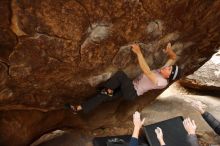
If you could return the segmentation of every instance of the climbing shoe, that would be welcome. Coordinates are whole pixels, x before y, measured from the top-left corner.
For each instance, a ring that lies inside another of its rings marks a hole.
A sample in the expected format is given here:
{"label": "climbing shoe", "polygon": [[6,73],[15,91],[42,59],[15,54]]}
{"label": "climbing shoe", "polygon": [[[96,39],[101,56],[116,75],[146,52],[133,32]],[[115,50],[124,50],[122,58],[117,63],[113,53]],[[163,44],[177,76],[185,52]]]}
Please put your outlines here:
{"label": "climbing shoe", "polygon": [[104,95],[107,95],[111,97],[113,96],[113,90],[109,91],[107,88],[103,88],[100,93]]}

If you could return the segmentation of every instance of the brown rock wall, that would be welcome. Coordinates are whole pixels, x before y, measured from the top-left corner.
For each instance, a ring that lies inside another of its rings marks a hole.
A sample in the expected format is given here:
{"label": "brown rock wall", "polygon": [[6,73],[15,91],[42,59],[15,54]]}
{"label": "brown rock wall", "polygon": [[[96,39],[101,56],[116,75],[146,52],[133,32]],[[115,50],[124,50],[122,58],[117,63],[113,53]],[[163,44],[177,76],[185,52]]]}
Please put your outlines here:
{"label": "brown rock wall", "polygon": [[[170,40],[178,56],[178,62],[185,73],[190,73],[194,71],[210,58],[220,44],[220,38],[219,34],[220,28],[220,1],[192,0],[175,1],[165,0],[146,1],[132,0],[103,1],[95,0],[4,0],[0,2],[0,42],[0,103],[1,117],[0,122],[1,139],[2,145],[27,145],[33,140],[49,130],[66,127],[75,127],[87,129],[94,129],[102,126],[119,124],[119,119],[126,120],[131,113],[136,109],[140,109],[155,98],[161,91],[147,93],[148,98],[139,97],[136,101],[128,103],[120,100],[104,104],[98,108],[87,117],[78,115],[75,117],[68,111],[63,111],[63,104],[67,102],[78,103],[82,102],[95,93],[95,85],[107,79],[106,74],[111,74],[119,69],[123,69],[131,77],[136,76],[140,71],[137,62],[128,45],[136,41],[142,46],[142,50],[147,61],[152,68],[158,68],[166,61],[166,57],[161,50]],[[20,124],[9,124],[18,122]],[[20,135],[24,135],[21,139]]]}

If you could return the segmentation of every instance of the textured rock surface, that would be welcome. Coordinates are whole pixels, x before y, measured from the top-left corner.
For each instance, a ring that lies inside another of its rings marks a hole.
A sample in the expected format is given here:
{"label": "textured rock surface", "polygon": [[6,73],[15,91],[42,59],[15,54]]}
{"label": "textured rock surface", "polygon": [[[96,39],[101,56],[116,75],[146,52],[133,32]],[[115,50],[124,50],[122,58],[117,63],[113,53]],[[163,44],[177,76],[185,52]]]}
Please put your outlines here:
{"label": "textured rock surface", "polygon": [[220,51],[218,52],[212,56],[212,58],[196,71],[192,74],[187,76],[180,81],[180,83],[184,86],[203,91],[210,91],[210,90],[214,91],[218,91],[219,94],[220,92]]}
{"label": "textured rock surface", "polygon": [[55,129],[68,127],[73,128],[94,129],[100,127],[115,125],[124,120],[137,108],[141,109],[145,105],[151,101],[162,91],[152,92],[148,93],[149,98],[138,98],[134,103],[125,103],[120,100],[104,104],[92,113],[86,117],[77,115],[73,116],[71,112],[63,110],[63,104],[67,102],[78,103],[82,102],[95,93],[95,85],[105,80],[118,69],[124,69],[127,74],[131,77],[137,75],[140,71],[134,56],[130,51],[128,44],[137,41],[141,43],[146,59],[152,68],[158,68],[165,62],[166,58],[162,51],[167,42],[171,41],[178,55],[178,62],[185,73],[191,73],[201,66],[204,62],[208,60],[220,44],[220,14],[219,10],[220,6],[220,1],[190,0],[175,1],[163,0],[148,1],[130,0],[105,1],[91,0],[4,0],[0,2],[0,46],[0,76],[1,80],[0,85],[0,123],[1,137],[0,141],[1,145],[27,145],[44,133]]}
{"label": "textured rock surface", "polygon": [[[185,118],[189,117],[194,120],[197,126],[196,134],[197,134],[199,140],[200,146],[219,145],[220,141],[220,138],[213,130],[204,120],[201,116],[190,104],[190,102],[195,101],[200,101],[206,106],[206,110],[212,114],[215,118],[220,119],[219,110],[220,112],[220,100],[218,96],[200,95],[200,93],[193,92],[193,94],[181,86],[176,82],[170,86],[166,91],[161,94],[150,104],[141,111],[141,117],[146,119],[144,125],[148,125],[172,118],[176,116],[182,116]],[[129,119],[121,125],[112,127],[101,127],[97,129],[90,131],[78,131],[74,130],[70,131],[65,131],[57,130],[44,135],[37,141],[30,146],[59,146],[61,142],[63,146],[92,146],[92,139],[95,137],[111,136],[120,135],[131,134],[133,131],[132,114]],[[164,130],[164,135],[166,142],[166,134]],[[143,132],[139,134],[144,134]]]}

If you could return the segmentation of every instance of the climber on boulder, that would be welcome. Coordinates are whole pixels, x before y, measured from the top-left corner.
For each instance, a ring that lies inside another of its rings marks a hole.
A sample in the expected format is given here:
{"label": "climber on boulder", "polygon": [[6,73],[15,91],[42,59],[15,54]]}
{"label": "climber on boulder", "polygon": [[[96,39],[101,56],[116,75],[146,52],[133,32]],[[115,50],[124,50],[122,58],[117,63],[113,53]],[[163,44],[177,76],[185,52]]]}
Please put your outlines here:
{"label": "climber on boulder", "polygon": [[100,91],[99,93],[92,97],[84,103],[80,105],[76,105],[66,104],[66,106],[74,111],[74,113],[81,111],[84,113],[88,113],[103,102],[108,101],[115,99],[119,97],[123,97],[126,100],[133,100],[138,96],[142,95],[146,92],[150,90],[157,89],[161,89],[165,88],[168,84],[168,83],[173,81],[179,78],[180,72],[180,68],[176,65],[173,64],[176,62],[176,55],[172,49],[171,43],[168,43],[166,49],[165,47],[164,51],[168,56],[169,58],[165,65],[162,68],[154,70],[151,70],[144,58],[140,48],[138,44],[133,44],[131,45],[132,49],[132,51],[136,54],[142,73],[136,78],[132,81],[123,71],[119,71],[114,74],[111,78],[104,83],[103,87]]}

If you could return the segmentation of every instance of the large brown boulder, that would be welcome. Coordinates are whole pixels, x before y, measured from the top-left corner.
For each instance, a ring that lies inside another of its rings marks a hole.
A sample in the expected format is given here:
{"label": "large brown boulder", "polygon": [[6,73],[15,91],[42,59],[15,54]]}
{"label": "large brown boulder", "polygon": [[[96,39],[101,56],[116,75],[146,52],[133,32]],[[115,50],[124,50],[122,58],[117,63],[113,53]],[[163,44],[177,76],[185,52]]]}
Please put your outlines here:
{"label": "large brown boulder", "polygon": [[131,52],[128,45],[136,41],[141,42],[142,50],[149,64],[153,68],[157,68],[163,65],[167,58],[163,53],[162,49],[170,40],[178,56],[178,63],[185,74],[192,73],[211,57],[220,43],[220,14],[219,10],[220,6],[220,1],[192,0],[173,1],[163,0],[147,1],[149,0],[119,0],[115,1],[83,0],[5,0],[0,2],[0,49],[0,76],[1,80],[0,87],[0,136],[0,145],[12,146],[17,145],[28,145],[43,134],[47,132],[60,128],[74,128],[91,130],[99,127],[112,126],[124,121],[137,109],[141,109],[163,91],[154,91],[147,93],[147,99],[143,96],[132,102],[125,102],[121,99],[101,105],[89,115],[73,115],[70,111],[62,109],[65,102],[79,103],[84,102],[88,98],[95,93],[95,86],[101,82],[106,80],[117,70],[122,69],[132,78],[141,72],[135,58]]}
{"label": "large brown boulder", "polygon": [[202,91],[215,91],[219,93],[220,93],[220,50],[219,52],[213,55],[212,58],[208,61],[196,71],[192,74],[187,76],[184,78],[180,80],[180,82],[183,86]]}

